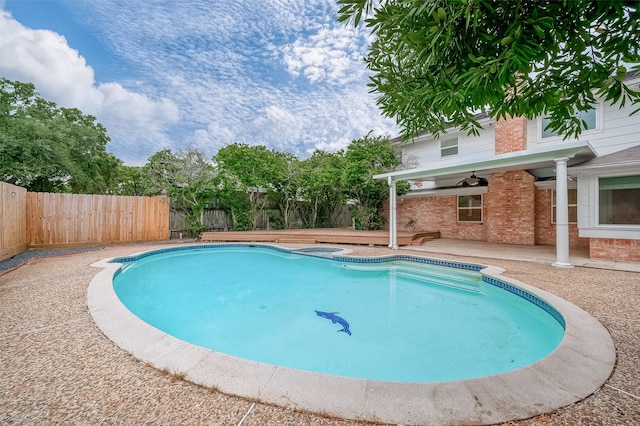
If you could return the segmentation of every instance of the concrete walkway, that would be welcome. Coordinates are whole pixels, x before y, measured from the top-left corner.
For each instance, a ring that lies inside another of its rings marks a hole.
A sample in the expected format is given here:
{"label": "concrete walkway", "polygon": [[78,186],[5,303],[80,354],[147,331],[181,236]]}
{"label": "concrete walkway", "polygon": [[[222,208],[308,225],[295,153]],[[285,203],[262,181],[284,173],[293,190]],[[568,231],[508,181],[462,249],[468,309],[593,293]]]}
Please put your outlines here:
{"label": "concrete walkway", "polygon": [[[556,246],[539,245],[531,246],[490,243],[481,241],[473,241],[438,238],[418,246],[401,247],[403,250],[414,251],[424,253],[445,254],[493,259],[512,260],[552,264],[556,259]],[[570,249],[570,262],[574,266],[635,272],[640,272],[640,262],[618,262],[599,259],[590,259],[588,249]]]}

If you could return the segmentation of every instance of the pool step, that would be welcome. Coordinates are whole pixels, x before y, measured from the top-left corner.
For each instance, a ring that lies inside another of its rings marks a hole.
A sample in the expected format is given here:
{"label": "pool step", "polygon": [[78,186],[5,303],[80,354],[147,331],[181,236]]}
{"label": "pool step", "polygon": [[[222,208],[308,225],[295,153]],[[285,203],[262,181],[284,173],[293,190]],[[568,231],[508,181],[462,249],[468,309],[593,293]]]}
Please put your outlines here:
{"label": "pool step", "polygon": [[429,284],[433,284],[453,288],[460,290],[478,293],[480,292],[479,283],[480,282],[459,280],[454,281],[449,279],[443,279],[439,277],[419,274],[414,274],[403,272],[391,272],[392,274],[403,277],[424,282]]}
{"label": "pool step", "polygon": [[359,264],[355,265],[343,264],[343,268],[364,271],[387,271],[391,274],[432,284],[445,286],[467,291],[478,292],[482,280],[481,275],[477,272],[433,265],[412,265],[405,262],[393,262],[389,264]]}

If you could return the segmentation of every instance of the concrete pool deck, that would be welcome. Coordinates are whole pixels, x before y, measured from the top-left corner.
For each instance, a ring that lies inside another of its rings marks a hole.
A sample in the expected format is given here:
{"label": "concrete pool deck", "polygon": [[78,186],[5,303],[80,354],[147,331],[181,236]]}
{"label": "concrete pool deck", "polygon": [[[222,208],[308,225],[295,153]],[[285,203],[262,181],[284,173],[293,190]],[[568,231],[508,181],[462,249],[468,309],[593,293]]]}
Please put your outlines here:
{"label": "concrete pool deck", "polygon": [[[98,271],[88,265],[105,258],[123,256],[160,246],[159,245],[109,247],[99,251],[52,258],[37,259],[0,277],[0,407],[0,421],[11,423],[50,423],[55,422],[92,423],[239,424],[305,424],[332,425],[359,424],[353,421],[324,417],[293,409],[294,404],[281,408],[231,396],[181,380],[193,378],[180,372],[179,365],[167,365],[164,373],[138,361],[106,339],[95,326],[85,306],[87,285]],[[640,337],[640,321],[637,304],[640,300],[640,275],[632,272],[583,268],[562,270],[543,263],[499,260],[489,261],[440,253],[432,256],[476,263],[492,264],[505,269],[503,276],[520,280],[569,300],[596,317],[606,326],[616,342],[617,364],[612,375],[599,391],[574,405],[511,424],[632,424],[640,417],[640,388],[638,350]],[[450,388],[450,395],[466,394],[481,397],[492,392],[500,392],[494,406],[486,406],[484,417],[474,423],[487,421],[494,411],[509,412],[508,402],[515,397],[530,395],[543,380],[537,373],[525,380],[532,385],[518,389],[478,387]],[[386,396],[397,402],[390,404],[394,410],[409,412],[412,405],[424,405],[423,411],[430,410],[423,400],[416,404],[407,399],[406,387]],[[255,375],[245,371],[245,378],[228,380],[235,386],[260,387]],[[172,344],[160,338],[151,352],[158,358],[170,351]],[[432,406],[443,424],[457,424],[455,414]],[[353,247],[358,253],[371,255],[399,253],[380,248]],[[578,375],[562,385],[568,389],[589,378]],[[357,411],[363,409],[344,397],[340,400],[347,409]],[[343,396],[365,392],[357,384],[352,392],[342,389]],[[382,411],[386,408],[371,399],[369,409]],[[303,397],[309,386],[301,386],[294,392],[296,397]],[[369,388],[368,395],[384,393],[378,388]],[[193,358],[183,357],[180,362],[193,365]],[[546,399],[536,403],[545,405]]]}

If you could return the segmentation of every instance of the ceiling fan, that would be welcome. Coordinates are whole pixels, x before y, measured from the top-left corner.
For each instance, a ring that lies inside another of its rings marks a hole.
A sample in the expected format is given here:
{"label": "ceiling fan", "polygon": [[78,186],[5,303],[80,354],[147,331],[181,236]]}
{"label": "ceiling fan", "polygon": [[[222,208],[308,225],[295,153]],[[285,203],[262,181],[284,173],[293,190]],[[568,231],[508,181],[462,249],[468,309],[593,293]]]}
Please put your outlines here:
{"label": "ceiling fan", "polygon": [[472,173],[470,177],[466,178],[463,179],[456,184],[456,186],[468,187],[481,186],[488,186],[488,180],[485,178],[476,176],[474,171]]}

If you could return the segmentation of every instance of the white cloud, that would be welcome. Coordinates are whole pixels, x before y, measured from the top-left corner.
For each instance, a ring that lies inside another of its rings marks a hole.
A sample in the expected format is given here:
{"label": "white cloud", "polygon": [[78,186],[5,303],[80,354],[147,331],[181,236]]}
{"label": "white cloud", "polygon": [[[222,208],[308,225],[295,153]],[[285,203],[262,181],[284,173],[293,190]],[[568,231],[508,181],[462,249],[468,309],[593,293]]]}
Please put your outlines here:
{"label": "white cloud", "polygon": [[[108,149],[119,153],[126,153],[130,148],[134,152],[140,152],[141,148],[155,149],[156,144],[168,144],[168,138],[165,132],[168,126],[176,122],[179,118],[178,108],[173,102],[167,99],[154,100],[145,95],[127,90],[118,83],[96,84],[93,70],[76,50],[70,48],[65,38],[58,34],[48,30],[35,30],[24,27],[7,13],[2,11],[0,17],[0,75],[11,80],[33,83],[38,91],[44,98],[55,102],[60,106],[77,108],[88,114],[94,115],[108,130],[113,142],[109,145]],[[125,154],[117,156],[126,162],[142,164],[147,159]]]}
{"label": "white cloud", "polygon": [[[377,134],[395,133],[394,123],[382,117],[367,86],[368,77],[362,58],[366,53],[367,37],[355,29],[335,22],[337,6],[334,0],[220,0],[213,3],[208,0],[154,1],[152,7],[143,2],[114,2],[110,0],[83,2],[61,0],[75,17],[101,43],[104,50],[113,54],[132,72],[113,82],[96,83],[93,71],[78,53],[68,47],[65,39],[54,33],[29,30],[7,17],[21,33],[16,40],[25,52],[38,52],[43,41],[29,44],[28,38],[58,39],[61,52],[50,59],[51,64],[37,69],[23,65],[17,68],[21,74],[11,78],[34,82],[43,95],[57,102],[75,97],[79,108],[98,117],[113,139],[109,149],[129,164],[142,164],[152,154],[165,147],[178,150],[190,144],[211,157],[221,147],[236,142],[259,144],[305,157],[316,148],[335,151],[372,130]],[[52,82],[47,69],[58,70],[63,86]],[[79,74],[67,79],[66,72]]]}
{"label": "white cloud", "polygon": [[82,88],[92,85],[94,80],[94,71],[77,52],[69,47],[65,38],[51,31],[45,30],[32,30],[24,27],[7,13],[3,11],[0,17],[0,71],[4,77],[34,83],[41,91],[46,89],[47,94],[58,99],[63,99],[70,105],[77,105],[79,101],[83,99]]}
{"label": "white cloud", "polygon": [[364,69],[362,63],[364,39],[360,36],[355,28],[335,27],[333,28],[322,28],[316,33],[305,39],[298,39],[284,48],[283,60],[288,72],[295,76],[302,74],[313,83],[322,81],[334,84],[345,84],[357,80],[362,80]]}

